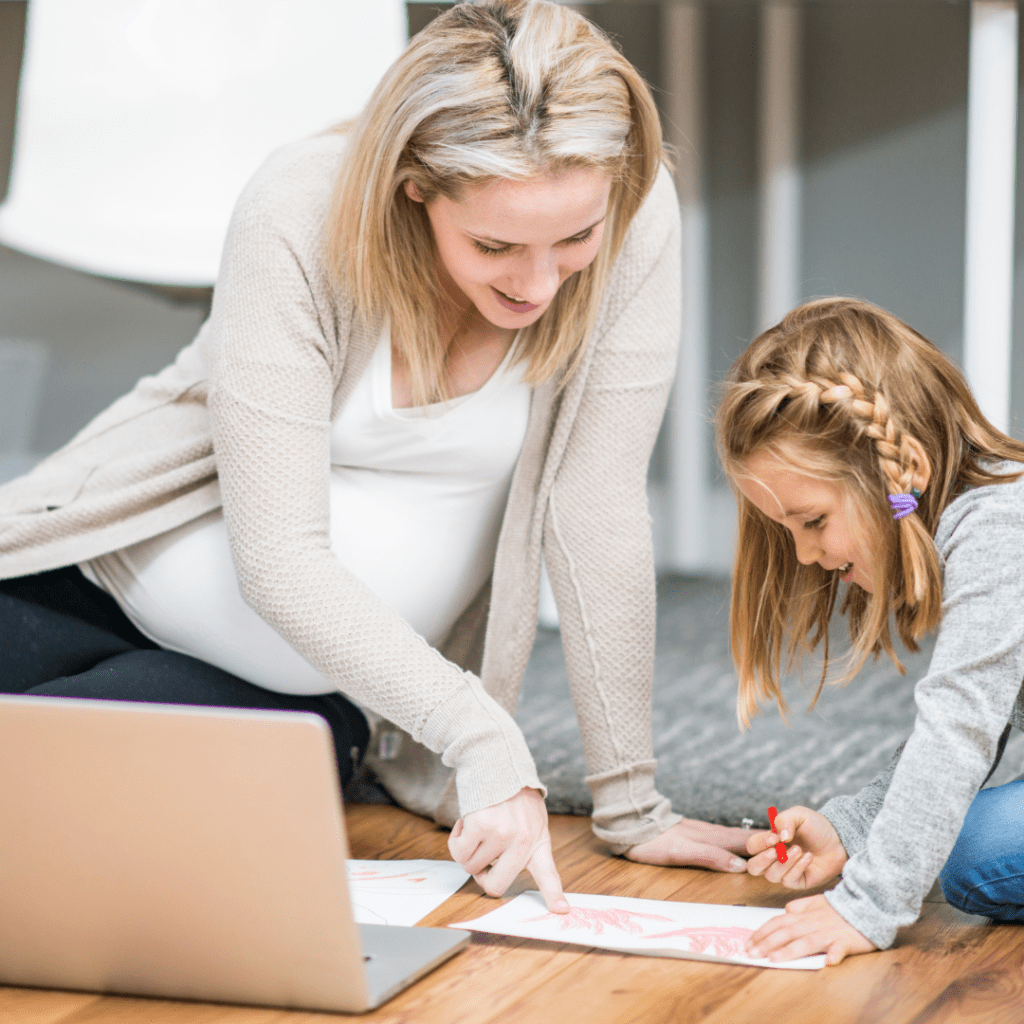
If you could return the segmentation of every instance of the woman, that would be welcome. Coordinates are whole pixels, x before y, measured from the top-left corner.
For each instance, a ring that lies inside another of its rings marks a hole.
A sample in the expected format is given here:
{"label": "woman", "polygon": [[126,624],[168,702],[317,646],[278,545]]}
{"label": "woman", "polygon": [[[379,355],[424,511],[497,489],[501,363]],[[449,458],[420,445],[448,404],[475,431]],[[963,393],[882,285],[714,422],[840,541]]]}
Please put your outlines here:
{"label": "woman", "polygon": [[743,869],[744,832],[681,821],[655,789],[649,714],[654,632],[654,582],[645,486],[647,464],[671,383],[679,321],[679,217],[650,94],[634,70],[586,20],[554,3],[496,0],[457,6],[421,32],[386,75],[356,125],[278,150],[244,190],[229,230],[210,319],[171,367],[141,383],[35,471],[0,491],[0,558],[7,688],[16,692],[316,710],[332,725],[343,781],[362,752],[400,804],[453,826],[451,854],[496,895],[528,866],[553,910],[567,910],[550,850],[541,782],[512,715],[534,635],[542,548],[561,613],[567,662],[590,771],[596,833],[632,859]]}

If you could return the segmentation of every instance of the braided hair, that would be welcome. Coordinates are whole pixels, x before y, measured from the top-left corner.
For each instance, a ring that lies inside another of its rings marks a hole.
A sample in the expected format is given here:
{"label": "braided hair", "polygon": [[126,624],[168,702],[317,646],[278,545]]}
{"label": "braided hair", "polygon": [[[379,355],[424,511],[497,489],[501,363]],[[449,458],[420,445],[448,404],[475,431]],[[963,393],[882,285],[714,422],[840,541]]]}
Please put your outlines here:
{"label": "braided hair", "polygon": [[[874,556],[873,594],[853,585],[844,594],[840,612],[848,616],[851,645],[839,682],[849,681],[869,656],[885,653],[904,671],[894,649],[890,620],[909,651],[940,622],[942,595],[941,568],[933,540],[942,511],[957,494],[970,487],[1016,479],[1020,474],[1000,475],[995,464],[1004,460],[1024,462],[1024,445],[993,428],[981,412],[960,370],[933,344],[889,312],[859,299],[827,298],[804,303],[755,340],[731,368],[715,418],[719,455],[739,501],[739,531],[734,566],[731,617],[732,649],[740,680],[738,716],[745,726],[763,699],[774,699],[786,713],[779,682],[784,651],[787,669],[823,643],[823,665],[813,707],[827,678],[829,665],[828,625],[840,593],[838,572],[799,563],[787,529],[764,515],[734,487],[753,457],[768,454],[792,469],[839,486],[845,494],[848,517],[858,532],[872,537]],[[908,492],[923,459],[931,475],[915,514],[893,521],[886,495]]]}

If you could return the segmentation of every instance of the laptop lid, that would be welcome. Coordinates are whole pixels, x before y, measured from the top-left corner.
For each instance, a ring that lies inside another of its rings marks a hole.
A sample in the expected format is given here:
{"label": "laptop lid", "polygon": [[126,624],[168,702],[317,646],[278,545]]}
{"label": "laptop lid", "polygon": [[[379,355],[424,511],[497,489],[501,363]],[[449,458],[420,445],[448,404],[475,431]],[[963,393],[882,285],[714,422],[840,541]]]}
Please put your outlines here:
{"label": "laptop lid", "polygon": [[369,1009],[466,943],[465,933],[421,928],[396,930],[423,934],[422,942],[441,931],[445,941],[419,953],[403,949],[397,974],[386,965],[386,935],[365,971],[360,935],[349,906],[345,861],[348,854],[332,739],[325,721],[313,714],[0,695],[0,983],[354,1012]]}

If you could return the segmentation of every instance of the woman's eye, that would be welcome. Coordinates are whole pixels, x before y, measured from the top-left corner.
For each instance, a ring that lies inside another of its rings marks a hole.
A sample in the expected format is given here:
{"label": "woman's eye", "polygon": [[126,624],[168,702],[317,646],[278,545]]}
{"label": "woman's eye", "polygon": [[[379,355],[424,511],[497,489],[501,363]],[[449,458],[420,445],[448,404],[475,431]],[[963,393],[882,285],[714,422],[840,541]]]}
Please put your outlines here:
{"label": "woman's eye", "polygon": [[475,239],[473,241],[476,248],[482,253],[488,255],[499,255],[508,251],[512,247],[507,245],[498,247],[490,247]]}
{"label": "woman's eye", "polygon": [[590,228],[582,234],[573,237],[566,240],[566,244],[583,244],[590,240],[593,234],[594,229]]}
{"label": "woman's eye", "polygon": [[819,516],[819,517],[804,524],[805,529],[819,529],[823,524],[824,516]]}

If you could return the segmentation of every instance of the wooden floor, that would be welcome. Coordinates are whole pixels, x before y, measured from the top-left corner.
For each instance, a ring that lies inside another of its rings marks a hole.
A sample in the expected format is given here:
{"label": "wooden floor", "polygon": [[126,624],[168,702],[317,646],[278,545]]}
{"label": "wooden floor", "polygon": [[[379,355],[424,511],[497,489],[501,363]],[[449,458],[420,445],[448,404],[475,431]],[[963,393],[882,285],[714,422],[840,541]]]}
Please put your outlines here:
{"label": "wooden floor", "polygon": [[[336,1019],[400,1024],[484,1024],[488,1022],[540,1022],[558,1024],[664,1024],[770,1022],[774,1024],[976,1024],[1024,1023],[1024,926],[996,926],[953,910],[939,898],[928,902],[921,920],[888,951],[856,957],[818,972],[784,971],[622,955],[527,940],[475,935],[467,949],[371,1015]],[[686,869],[656,868],[609,857],[591,833],[587,818],[552,817],[552,833],[560,872],[567,891],[780,907],[788,897],[761,879]],[[312,1024],[335,1015],[0,987],[0,1024]],[[446,833],[423,820],[393,807],[351,806],[347,809],[353,858],[447,858]],[[472,881],[422,923],[436,926],[478,916],[495,906]],[[534,887],[524,875],[510,894]]]}

